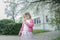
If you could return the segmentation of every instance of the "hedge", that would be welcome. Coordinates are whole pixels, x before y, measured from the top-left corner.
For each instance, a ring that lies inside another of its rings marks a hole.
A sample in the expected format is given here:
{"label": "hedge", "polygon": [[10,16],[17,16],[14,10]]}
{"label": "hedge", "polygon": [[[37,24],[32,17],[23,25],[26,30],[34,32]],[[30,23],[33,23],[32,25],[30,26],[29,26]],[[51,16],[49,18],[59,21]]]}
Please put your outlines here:
{"label": "hedge", "polygon": [[[6,24],[4,28],[0,28],[0,34],[5,35],[18,35],[18,33],[20,29],[22,24],[20,23],[12,23],[10,24]],[[3,24],[3,26],[4,26],[4,25]]]}
{"label": "hedge", "polygon": [[22,23],[17,23],[11,22],[7,23],[5,19],[3,23],[3,21],[0,21],[0,35],[18,35],[20,29],[22,25]]}

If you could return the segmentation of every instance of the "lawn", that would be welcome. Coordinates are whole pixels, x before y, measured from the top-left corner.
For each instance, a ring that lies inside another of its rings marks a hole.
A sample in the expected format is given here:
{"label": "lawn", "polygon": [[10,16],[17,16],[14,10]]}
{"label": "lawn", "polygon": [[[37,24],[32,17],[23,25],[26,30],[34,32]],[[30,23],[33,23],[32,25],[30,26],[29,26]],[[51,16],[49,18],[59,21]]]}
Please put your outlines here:
{"label": "lawn", "polygon": [[47,32],[51,32],[48,30],[33,30],[34,35],[35,34]]}

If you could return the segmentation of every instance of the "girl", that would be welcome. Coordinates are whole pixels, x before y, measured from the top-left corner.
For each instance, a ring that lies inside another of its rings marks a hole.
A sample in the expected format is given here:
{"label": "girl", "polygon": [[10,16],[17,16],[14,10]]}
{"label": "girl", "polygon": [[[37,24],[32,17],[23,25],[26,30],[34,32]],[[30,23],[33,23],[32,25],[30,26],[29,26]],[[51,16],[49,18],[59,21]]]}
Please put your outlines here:
{"label": "girl", "polygon": [[21,40],[33,40],[33,32],[32,34],[33,30],[34,22],[31,18],[31,16],[29,12],[28,12],[26,13],[25,13],[23,17],[24,17],[24,20],[22,24],[21,30],[19,32],[20,37],[21,35]]}

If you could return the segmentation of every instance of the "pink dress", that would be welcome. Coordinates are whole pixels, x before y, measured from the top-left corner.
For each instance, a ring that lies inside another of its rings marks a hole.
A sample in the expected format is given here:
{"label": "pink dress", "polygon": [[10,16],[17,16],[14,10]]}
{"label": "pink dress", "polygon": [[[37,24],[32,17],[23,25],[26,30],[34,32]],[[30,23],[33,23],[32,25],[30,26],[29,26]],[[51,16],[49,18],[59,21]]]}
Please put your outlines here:
{"label": "pink dress", "polygon": [[[33,40],[33,33],[28,31],[28,27],[25,23],[24,21],[24,26],[21,37],[21,40]],[[30,21],[31,20],[27,20],[28,24]]]}

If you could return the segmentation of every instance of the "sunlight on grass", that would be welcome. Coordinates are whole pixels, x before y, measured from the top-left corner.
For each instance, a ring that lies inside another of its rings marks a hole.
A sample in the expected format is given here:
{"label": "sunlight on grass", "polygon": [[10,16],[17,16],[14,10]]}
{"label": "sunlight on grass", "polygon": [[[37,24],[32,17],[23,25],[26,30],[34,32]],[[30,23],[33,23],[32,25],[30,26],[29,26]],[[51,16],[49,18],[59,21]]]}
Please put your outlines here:
{"label": "sunlight on grass", "polygon": [[47,32],[51,32],[48,30],[33,30],[34,35],[35,34]]}

